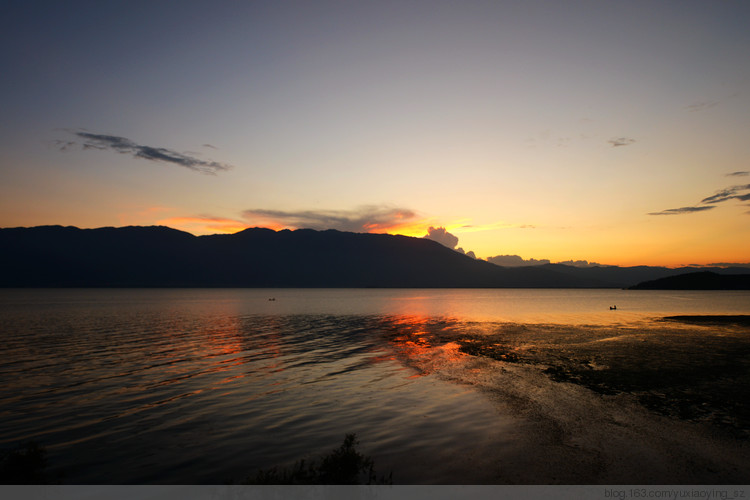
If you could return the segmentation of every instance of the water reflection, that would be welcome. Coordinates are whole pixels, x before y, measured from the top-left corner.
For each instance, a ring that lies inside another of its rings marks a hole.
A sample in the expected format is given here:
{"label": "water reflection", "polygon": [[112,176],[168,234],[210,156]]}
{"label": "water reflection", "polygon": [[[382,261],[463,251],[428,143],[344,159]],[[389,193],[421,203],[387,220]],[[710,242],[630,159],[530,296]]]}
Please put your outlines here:
{"label": "water reflection", "polygon": [[459,363],[464,355],[460,350],[460,344],[444,337],[460,323],[457,318],[435,318],[424,315],[410,314],[407,315],[389,316],[382,319],[382,329],[386,332],[386,337],[399,360],[406,365],[417,370],[411,377],[419,377],[431,374],[438,368],[444,368],[450,364]]}
{"label": "water reflection", "polygon": [[[36,438],[82,482],[95,482],[103,470],[107,481],[214,481],[232,458],[243,453],[242,476],[248,469],[286,463],[328,448],[344,432],[356,432],[384,458],[403,464],[405,453],[437,456],[477,444],[499,417],[458,384],[439,384],[436,379],[479,384],[489,392],[502,393],[502,367],[527,367],[548,382],[564,380],[605,394],[632,394],[655,412],[733,427],[744,433],[750,426],[748,406],[750,338],[742,327],[691,326],[644,323],[581,325],[518,323],[477,319],[477,315],[455,313],[467,306],[469,291],[456,292],[445,311],[440,311],[440,293],[376,292],[381,301],[367,307],[366,314],[311,312],[281,314],[271,308],[290,307],[283,293],[274,304],[245,291],[236,292],[241,299],[224,300],[227,292],[182,292],[154,305],[135,292],[96,302],[81,300],[75,307],[3,308],[0,402],[0,445],[8,446]],[[412,477],[430,477],[424,466],[413,465]],[[388,309],[389,293],[399,295],[398,307]],[[445,467],[456,469],[456,461],[443,455]],[[490,292],[482,304],[489,308],[497,294]],[[429,468],[436,471],[438,459],[431,458]],[[344,292],[325,292],[339,298]]]}

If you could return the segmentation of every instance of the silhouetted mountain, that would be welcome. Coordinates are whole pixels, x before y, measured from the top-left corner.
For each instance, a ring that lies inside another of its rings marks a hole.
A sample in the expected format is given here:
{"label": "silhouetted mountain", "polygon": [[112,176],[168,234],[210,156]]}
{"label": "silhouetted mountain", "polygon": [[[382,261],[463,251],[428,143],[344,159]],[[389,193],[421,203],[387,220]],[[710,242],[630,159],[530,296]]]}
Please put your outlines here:
{"label": "silhouetted mountain", "polygon": [[0,229],[0,286],[9,287],[568,287],[600,286],[595,282],[566,276],[542,268],[521,268],[507,269],[462,255],[431,240],[391,235],[350,233],[336,231],[248,229],[232,235],[197,236],[165,227],[137,227],[82,229],[73,227],[43,226],[44,227]]}
{"label": "silhouetted mountain", "polygon": [[[558,264],[548,264],[541,267],[570,276],[575,276],[581,279],[600,282],[602,287],[611,287],[626,288],[639,283],[697,271],[696,268],[675,268],[643,266],[626,267],[610,266],[576,267]],[[750,274],[750,268],[728,268],[706,267],[699,270],[713,272],[717,274]]]}
{"label": "silhouetted mountain", "polygon": [[628,268],[608,267],[578,268],[562,265],[552,265],[506,268],[468,257],[431,240],[393,235],[352,233],[335,231],[248,229],[232,235],[196,236],[166,227],[134,227],[87,229],[56,226],[0,229],[0,286],[5,287],[408,287],[521,287],[538,288],[625,287],[646,279],[660,278],[681,271],[667,268]]}
{"label": "silhouetted mountain", "polygon": [[678,275],[641,283],[629,288],[631,289],[644,290],[644,289],[659,290],[750,290],[750,275],[746,274],[721,275],[714,272],[704,271]]}

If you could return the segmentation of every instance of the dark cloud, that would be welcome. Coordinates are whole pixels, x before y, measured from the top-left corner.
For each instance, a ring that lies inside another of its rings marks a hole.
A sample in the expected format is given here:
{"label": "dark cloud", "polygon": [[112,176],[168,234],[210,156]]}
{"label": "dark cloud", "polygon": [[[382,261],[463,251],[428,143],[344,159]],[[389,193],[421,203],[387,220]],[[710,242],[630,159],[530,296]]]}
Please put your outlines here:
{"label": "dark cloud", "polygon": [[218,148],[216,146],[206,143],[201,146],[208,148],[218,150]]}
{"label": "dark cloud", "polygon": [[[507,267],[537,266],[540,265],[550,264],[552,262],[547,259],[524,259],[517,255],[500,255],[487,258],[487,261],[500,266]],[[575,267],[586,267],[603,266],[601,264],[584,260],[568,260],[555,263]]]}
{"label": "dark cloud", "polygon": [[750,175],[750,172],[746,171],[737,171],[735,172],[734,172],[726,174],[727,177],[737,177],[746,176]]}
{"label": "dark cloud", "polygon": [[636,142],[634,139],[625,137],[620,137],[618,138],[614,138],[608,141],[614,147],[627,146],[632,144]]}
{"label": "dark cloud", "polygon": [[251,222],[271,223],[283,227],[316,229],[320,230],[333,229],[352,232],[372,232],[385,231],[395,228],[412,220],[416,217],[416,213],[408,209],[377,206],[364,206],[354,210],[326,210],[288,211],[257,209],[245,210],[242,214],[245,219]]}
{"label": "dark cloud", "polygon": [[726,201],[732,197],[733,197],[733,192],[730,188],[719,191],[713,195],[705,198],[700,203],[713,204],[720,203]]}
{"label": "dark cloud", "polygon": [[53,143],[55,147],[61,151],[66,151],[68,150],[72,147],[77,145],[76,141],[71,141],[55,140]]}
{"label": "dark cloud", "polygon": [[599,263],[586,261],[587,260],[570,260],[566,261],[556,262],[559,264],[566,265],[576,267],[602,267],[603,265]]}
{"label": "dark cloud", "polygon": [[165,148],[140,145],[126,138],[112,135],[97,134],[81,131],[72,131],[71,133],[80,139],[80,142],[72,141],[57,141],[56,145],[61,151],[65,151],[74,145],[78,144],[85,150],[111,150],[121,154],[129,154],[136,158],[159,162],[169,163],[190,169],[205,174],[214,175],[218,172],[229,170],[233,166],[217,162],[202,160],[193,156],[181,153]]}
{"label": "dark cloud", "polygon": [[647,215],[674,215],[690,213],[699,212],[709,210],[716,207],[710,206],[697,207],[684,207],[664,210],[659,212],[653,212]]}
{"label": "dark cloud", "polygon": [[750,197],[748,197],[748,193],[741,193],[744,191],[750,191],[750,183],[745,185],[736,185],[719,191],[715,194],[702,200],[701,203],[714,204],[723,202],[732,199],[738,199],[742,201],[747,201]]}
{"label": "dark cloud", "polygon": [[[460,247],[456,248],[459,240],[456,236],[450,233],[443,227],[429,227],[428,232],[423,238],[435,241],[449,248],[473,258],[477,259],[473,251],[465,251]],[[515,267],[545,265],[552,263],[547,259],[524,259],[517,255],[498,255],[485,259],[489,262],[502,267]],[[600,264],[583,260],[574,261],[559,262],[562,264],[579,267],[586,267],[599,266]]]}
{"label": "dark cloud", "polygon": [[529,259],[527,260],[517,255],[497,255],[499,256],[489,257],[486,260],[491,263],[505,267],[517,267],[550,264],[550,261],[545,259],[540,260],[534,259]]}
{"label": "dark cloud", "polygon": [[701,111],[717,106],[719,102],[713,101],[708,101],[704,102],[700,102],[696,103],[686,106],[686,109],[691,112]]}
{"label": "dark cloud", "polygon": [[[684,207],[649,213],[649,215],[672,215],[694,213],[708,210],[714,208],[716,204],[722,203],[734,199],[742,201],[750,201],[750,184],[732,186],[718,191],[713,195],[705,198],[700,201],[701,206]],[[741,174],[741,172],[735,172],[730,176],[740,176],[734,174]]]}

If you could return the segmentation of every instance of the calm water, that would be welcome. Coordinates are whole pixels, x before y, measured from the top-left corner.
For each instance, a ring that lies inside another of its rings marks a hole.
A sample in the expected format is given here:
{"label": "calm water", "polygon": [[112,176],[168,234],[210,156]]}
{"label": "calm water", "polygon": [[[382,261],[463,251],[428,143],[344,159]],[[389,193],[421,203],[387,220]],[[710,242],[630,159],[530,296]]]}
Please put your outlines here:
{"label": "calm water", "polygon": [[750,292],[671,292],[608,290],[0,290],[0,444],[5,450],[32,439],[49,450],[50,474],[68,483],[217,483],[241,480],[256,470],[321,456],[339,445],[346,433],[357,433],[361,451],[373,457],[378,474],[393,473],[394,483],[688,482],[688,478],[734,482],[750,479],[748,466],[750,330],[744,325],[691,325],[659,320],[664,316],[686,314],[750,315]]}

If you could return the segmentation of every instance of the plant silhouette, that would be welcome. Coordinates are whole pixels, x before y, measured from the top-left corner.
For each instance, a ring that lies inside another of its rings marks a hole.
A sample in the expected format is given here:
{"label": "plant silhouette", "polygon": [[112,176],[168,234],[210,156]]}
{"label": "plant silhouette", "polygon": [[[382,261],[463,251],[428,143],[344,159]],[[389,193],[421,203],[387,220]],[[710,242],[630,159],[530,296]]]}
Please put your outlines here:
{"label": "plant silhouette", "polygon": [[373,460],[357,451],[355,446],[359,444],[355,434],[347,434],[339,448],[333,450],[317,462],[313,460],[308,463],[304,460],[299,460],[289,469],[280,470],[275,467],[267,470],[260,470],[253,476],[247,478],[242,484],[290,485],[313,484],[339,485],[364,484],[392,484],[392,474],[378,479],[375,473]]}
{"label": "plant silhouette", "polygon": [[5,453],[0,460],[0,484],[23,484],[27,485],[34,484],[45,484],[46,480],[44,471],[47,465],[47,453],[45,448],[34,442],[30,442],[24,445]]}

